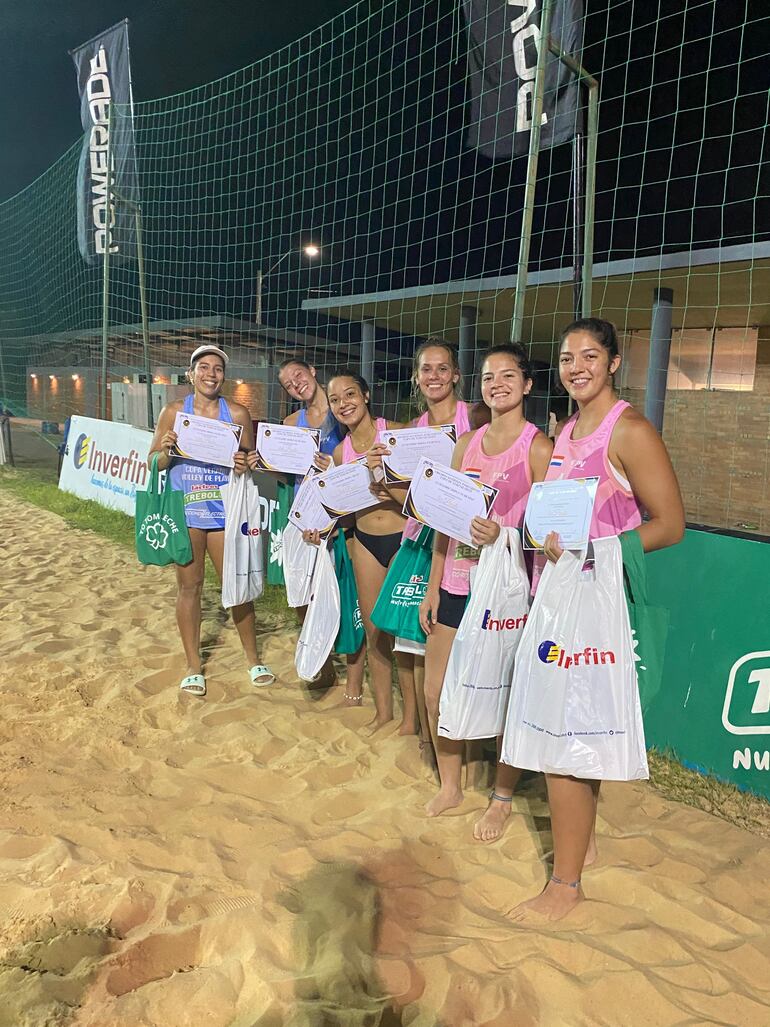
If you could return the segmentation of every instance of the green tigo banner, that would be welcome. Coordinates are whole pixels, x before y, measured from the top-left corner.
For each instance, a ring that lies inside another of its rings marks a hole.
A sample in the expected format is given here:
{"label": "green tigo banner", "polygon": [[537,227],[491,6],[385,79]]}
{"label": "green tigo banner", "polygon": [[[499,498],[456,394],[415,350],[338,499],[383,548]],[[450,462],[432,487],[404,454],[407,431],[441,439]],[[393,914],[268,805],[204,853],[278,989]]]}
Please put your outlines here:
{"label": "green tigo banner", "polygon": [[650,602],[670,609],[670,624],[666,648],[662,684],[645,714],[647,746],[672,750],[682,763],[770,799],[770,544],[717,534],[704,530],[688,529],[681,545],[647,556]]}

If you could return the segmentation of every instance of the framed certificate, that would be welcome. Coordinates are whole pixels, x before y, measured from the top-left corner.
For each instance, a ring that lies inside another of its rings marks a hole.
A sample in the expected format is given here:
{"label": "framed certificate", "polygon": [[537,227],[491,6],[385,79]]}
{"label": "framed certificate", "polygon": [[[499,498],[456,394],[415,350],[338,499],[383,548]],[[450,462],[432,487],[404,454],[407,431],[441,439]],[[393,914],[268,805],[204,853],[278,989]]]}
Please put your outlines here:
{"label": "framed certificate", "polygon": [[488,518],[492,509],[499,490],[463,473],[444,466],[423,457],[414,474],[403,508],[404,513],[448,536],[472,546],[470,523],[474,517]]}
{"label": "framed certificate", "polygon": [[177,441],[172,450],[172,454],[204,463],[214,464],[232,468],[235,464],[233,458],[238,449],[242,431],[241,425],[179,411],[176,413],[173,430],[177,433]]}
{"label": "framed certificate", "polygon": [[319,451],[321,430],[288,425],[265,423],[258,423],[255,445],[258,471],[283,472],[304,476],[312,465],[315,454]]}
{"label": "framed certificate", "polygon": [[382,502],[371,493],[372,480],[369,470],[365,462],[353,462],[334,467],[317,476],[315,482],[321,503],[329,515],[337,517],[356,512],[378,505]]}
{"label": "framed certificate", "polygon": [[300,485],[288,515],[289,521],[301,530],[318,530],[322,538],[328,537],[337,521],[336,517],[330,516],[321,503],[316,483],[318,472],[312,470]]}
{"label": "framed certificate", "polygon": [[565,549],[579,549],[586,545],[589,539],[589,530],[599,482],[599,477],[588,477],[534,483],[530,492],[524,519],[523,548],[542,551],[548,533],[558,532],[560,545]]}
{"label": "framed certificate", "polygon": [[387,446],[391,453],[382,457],[385,484],[408,483],[413,479],[414,473],[422,458],[426,457],[435,463],[450,466],[457,437],[455,424],[440,425],[380,431],[379,442]]}

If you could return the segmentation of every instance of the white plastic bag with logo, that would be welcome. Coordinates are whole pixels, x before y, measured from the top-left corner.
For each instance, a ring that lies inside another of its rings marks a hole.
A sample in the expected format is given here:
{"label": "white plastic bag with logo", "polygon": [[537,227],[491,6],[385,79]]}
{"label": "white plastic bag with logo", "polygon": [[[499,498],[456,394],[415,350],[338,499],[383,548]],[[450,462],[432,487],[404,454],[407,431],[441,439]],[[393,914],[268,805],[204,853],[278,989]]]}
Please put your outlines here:
{"label": "white plastic bag with logo", "polygon": [[260,529],[261,515],[259,491],[249,472],[239,475],[231,471],[228,484],[220,488],[225,513],[224,546],[222,580],[222,602],[225,609],[260,598],[264,587],[264,560],[263,541]]}
{"label": "white plastic bag with logo", "polygon": [[283,535],[283,568],[288,606],[293,608],[307,606],[310,598],[314,568],[315,568],[319,547],[305,542],[302,536],[302,532],[291,523],[287,523]]}
{"label": "white plastic bag with logo", "polygon": [[440,701],[438,736],[455,739],[494,738],[502,733],[509,699],[514,659],[528,616],[530,587],[522,552],[520,536],[516,529],[503,527],[494,543],[482,548],[472,592],[451,648]]}
{"label": "white plastic bag with logo", "polygon": [[593,541],[594,567],[584,568],[585,552],[565,552],[555,565],[549,561],[543,572],[516,659],[512,691],[502,748],[502,762],[521,768],[589,779],[624,780],[645,779],[649,777],[630,623],[623,589],[621,545],[615,536]]}
{"label": "white plastic bag with logo", "polygon": [[312,681],[324,666],[336,639],[340,625],[340,593],[335,571],[333,556],[322,542],[319,550],[313,576],[307,611],[295,652],[295,665],[298,675],[306,681]]}

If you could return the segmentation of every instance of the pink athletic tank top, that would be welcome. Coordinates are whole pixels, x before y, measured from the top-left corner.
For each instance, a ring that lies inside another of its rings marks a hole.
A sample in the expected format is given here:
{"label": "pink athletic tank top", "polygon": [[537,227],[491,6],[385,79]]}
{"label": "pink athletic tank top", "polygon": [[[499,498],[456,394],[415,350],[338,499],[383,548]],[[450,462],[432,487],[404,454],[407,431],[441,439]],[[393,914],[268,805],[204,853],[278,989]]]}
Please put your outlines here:
{"label": "pink athletic tank top", "polygon": [[[346,434],[343,440],[342,461],[344,463],[352,462],[364,456],[366,451],[362,452],[358,452],[354,450],[350,434]],[[387,422],[385,418],[377,417],[375,420],[376,428],[378,433],[387,429]]]}
{"label": "pink athletic tank top", "polygon": [[578,414],[573,415],[566,423],[557,440],[545,477],[545,481],[570,479],[596,476],[600,478],[589,533],[590,539],[619,535],[640,525],[642,521],[642,509],[628,483],[610,462],[608,452],[612,433],[617,421],[630,404],[619,399],[593,433],[583,438],[573,441],[572,433]]}
{"label": "pink athletic tank top", "polygon": [[[462,460],[461,470],[472,474],[484,483],[500,489],[490,518],[504,526],[520,528],[522,523],[532,479],[529,455],[532,442],[539,430],[534,424],[526,422],[517,440],[506,450],[495,456],[487,456],[483,450],[483,440],[490,425],[484,425],[475,432],[467,447]],[[459,595],[467,595],[470,590],[470,570],[478,561],[480,551],[450,538],[441,585],[445,591]]]}
{"label": "pink athletic tank top", "polygon": [[[465,401],[458,400],[453,422],[456,428],[457,438],[470,430],[469,407]],[[414,540],[418,538],[423,525],[413,518],[408,517],[402,536],[402,540],[408,538]],[[419,418],[413,420],[410,426],[415,427],[430,427],[429,414],[426,410]]]}

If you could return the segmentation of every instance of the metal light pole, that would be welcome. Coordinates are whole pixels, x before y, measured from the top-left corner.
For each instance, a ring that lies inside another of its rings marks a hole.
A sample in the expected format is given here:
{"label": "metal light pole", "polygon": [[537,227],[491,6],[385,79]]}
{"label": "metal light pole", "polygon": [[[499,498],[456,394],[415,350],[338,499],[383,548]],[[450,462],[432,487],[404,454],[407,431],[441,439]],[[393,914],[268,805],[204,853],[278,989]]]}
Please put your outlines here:
{"label": "metal light pole", "polygon": [[265,271],[258,269],[256,273],[255,286],[256,284],[255,309],[255,321],[258,326],[262,326],[262,307],[263,285],[265,279],[285,260],[291,255],[296,252],[304,253],[308,258],[312,259],[320,255],[321,251],[320,247],[314,244],[306,244],[301,250],[297,251],[293,249],[287,251],[280,257]]}

